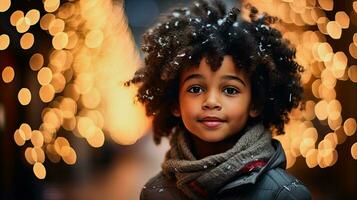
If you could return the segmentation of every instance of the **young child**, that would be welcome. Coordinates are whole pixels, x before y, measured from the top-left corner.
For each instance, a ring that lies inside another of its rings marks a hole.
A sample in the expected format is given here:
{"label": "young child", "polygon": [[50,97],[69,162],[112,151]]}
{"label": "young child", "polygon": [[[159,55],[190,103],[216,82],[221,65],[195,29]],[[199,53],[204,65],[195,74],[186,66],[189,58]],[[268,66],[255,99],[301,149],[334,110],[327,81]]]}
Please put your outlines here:
{"label": "young child", "polygon": [[265,14],[259,14],[256,8],[248,6],[250,19],[244,19],[239,9],[235,7],[227,14],[225,6],[221,1],[197,1],[189,8],[176,8],[153,28],[148,30],[143,37],[143,50],[145,54],[145,66],[137,71],[132,80],[128,81],[126,85],[135,84],[139,86],[137,100],[145,105],[147,115],[153,117],[154,140],[158,145],[162,137],[169,137],[171,148],[167,153],[160,173],[154,177],[146,184],[141,193],[141,199],[169,200],[176,199],[311,199],[309,190],[299,181],[285,171],[286,160],[280,143],[272,138],[271,129],[282,134],[284,125],[288,120],[288,112],[297,107],[302,98],[302,88],[299,81],[301,68],[294,60],[295,52],[283,38],[280,32],[269,25],[276,20]]}

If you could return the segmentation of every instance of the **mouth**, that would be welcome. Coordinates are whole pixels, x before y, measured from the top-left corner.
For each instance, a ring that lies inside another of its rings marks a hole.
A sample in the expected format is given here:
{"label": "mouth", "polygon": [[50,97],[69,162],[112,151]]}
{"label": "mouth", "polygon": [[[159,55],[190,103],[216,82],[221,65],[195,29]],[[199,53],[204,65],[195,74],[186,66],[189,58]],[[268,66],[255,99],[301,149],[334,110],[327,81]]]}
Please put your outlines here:
{"label": "mouth", "polygon": [[223,124],[223,123],[227,121],[217,117],[214,117],[208,116],[210,117],[205,117],[198,119],[198,123],[199,122],[205,126],[205,127],[210,128],[216,128]]}

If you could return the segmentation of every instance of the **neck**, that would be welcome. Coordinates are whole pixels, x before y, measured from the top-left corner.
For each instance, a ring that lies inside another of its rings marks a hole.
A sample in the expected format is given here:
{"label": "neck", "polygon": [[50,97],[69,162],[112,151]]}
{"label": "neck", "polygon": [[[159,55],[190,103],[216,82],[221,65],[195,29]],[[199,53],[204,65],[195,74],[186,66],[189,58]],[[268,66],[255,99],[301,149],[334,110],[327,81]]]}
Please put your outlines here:
{"label": "neck", "polygon": [[243,132],[236,134],[224,140],[217,142],[207,142],[192,134],[190,134],[190,138],[192,145],[192,152],[197,159],[201,159],[208,156],[225,152],[233,147],[241,136],[242,136]]}

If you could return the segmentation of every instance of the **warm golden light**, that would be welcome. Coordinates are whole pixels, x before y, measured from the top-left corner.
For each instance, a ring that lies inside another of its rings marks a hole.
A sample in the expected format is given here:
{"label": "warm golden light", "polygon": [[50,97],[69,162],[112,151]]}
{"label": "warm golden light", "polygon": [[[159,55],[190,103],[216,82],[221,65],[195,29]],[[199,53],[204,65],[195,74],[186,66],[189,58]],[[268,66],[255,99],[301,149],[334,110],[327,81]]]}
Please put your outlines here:
{"label": "warm golden light", "polygon": [[15,74],[14,69],[10,66],[8,66],[4,68],[2,72],[2,79],[5,83],[9,83],[12,82],[15,76]]}
{"label": "warm golden light", "polygon": [[54,148],[54,145],[52,144],[48,144],[46,148],[47,157],[48,157],[51,162],[56,163],[60,162],[61,158],[57,153]]}
{"label": "warm golden light", "polygon": [[317,160],[317,156],[318,152],[317,149],[310,149],[306,154],[306,161],[307,165],[309,168],[313,168],[317,166],[318,164]]}
{"label": "warm golden light", "polygon": [[60,50],[66,47],[68,43],[68,37],[67,33],[61,32],[58,33],[54,36],[52,40],[52,44],[54,48],[55,49]]}
{"label": "warm golden light", "polygon": [[344,131],[347,136],[351,136],[355,134],[356,130],[356,120],[353,118],[348,118],[344,123],[343,125]]}
{"label": "warm golden light", "polygon": [[54,98],[55,94],[55,90],[53,86],[50,84],[46,85],[41,86],[41,87],[39,91],[39,95],[42,102],[43,101],[45,103],[51,102]]}
{"label": "warm golden light", "polygon": [[353,65],[349,67],[348,70],[348,76],[351,81],[355,83],[357,83],[357,65]]}
{"label": "warm golden light", "polygon": [[24,145],[26,140],[25,135],[25,134],[21,129],[17,129],[19,130],[16,130],[13,137],[14,137],[14,140],[17,145],[20,146]]}
{"label": "warm golden light", "polygon": [[41,132],[37,130],[33,130],[32,133],[31,139],[31,143],[32,143],[34,147],[42,147],[44,142],[44,140],[43,136]]}
{"label": "warm golden light", "polygon": [[62,137],[57,137],[54,143],[54,149],[58,154],[62,156],[61,154],[62,150],[62,148],[67,146],[68,147],[70,146],[68,140],[66,138]]}
{"label": "warm golden light", "polygon": [[75,129],[76,125],[77,122],[75,117],[70,117],[72,118],[65,118],[63,123],[62,126],[65,130],[69,131],[73,131]]}
{"label": "warm golden light", "polygon": [[319,43],[321,44],[319,45],[317,51],[318,49],[318,54],[321,60],[327,62],[325,61],[329,61],[332,57],[333,55],[333,51],[332,48],[329,43],[325,43],[327,42],[323,43]]}
{"label": "warm golden light", "polygon": [[28,163],[32,165],[36,163],[35,162],[33,158],[32,153],[33,148],[31,147],[27,147],[25,151],[25,158]]}
{"label": "warm golden light", "polygon": [[354,1],[352,5],[353,5],[353,9],[355,13],[356,12],[357,14],[357,1]]}
{"label": "warm golden light", "polygon": [[102,146],[103,146],[105,139],[104,134],[101,129],[97,128],[96,127],[93,135],[93,136],[86,138],[88,143],[93,147],[98,148]]}
{"label": "warm golden light", "polygon": [[342,34],[342,32],[341,25],[335,21],[331,21],[327,23],[326,29],[328,34],[334,39],[340,39],[340,38]]}
{"label": "warm golden light", "polygon": [[29,49],[33,46],[34,42],[34,35],[31,33],[26,33],[21,37],[20,42],[20,44],[22,48],[22,49],[27,50],[25,49]]}
{"label": "warm golden light", "polygon": [[68,155],[62,156],[63,161],[67,164],[70,165],[71,165],[75,164],[77,159],[77,157],[76,153],[73,148],[69,147],[66,147],[66,146],[62,148],[67,149],[67,153],[66,154]]}
{"label": "warm golden light", "polygon": [[30,20],[30,24],[31,26],[36,24],[39,21],[40,17],[40,13],[39,11],[35,9],[32,9],[28,11],[25,16],[27,18]]}
{"label": "warm golden light", "polygon": [[357,59],[357,47],[355,43],[351,43],[349,46],[349,52],[352,57],[356,59]]}
{"label": "warm golden light", "polygon": [[43,54],[38,53],[36,53],[32,55],[29,62],[30,67],[33,71],[37,71],[40,70],[44,63],[44,59],[42,55]]}
{"label": "warm golden light", "polygon": [[313,139],[311,140],[315,143],[316,142],[318,138],[318,134],[316,128],[312,127],[310,127],[306,129],[303,133],[303,138],[308,138]]}
{"label": "warm golden light", "polygon": [[51,82],[52,78],[52,73],[51,69],[47,67],[42,67],[44,68],[41,68],[37,75],[38,82],[42,85],[42,86],[47,85]]}
{"label": "warm golden light", "polygon": [[25,123],[23,123],[21,124],[19,129],[23,131],[25,135],[25,140],[27,140],[31,139],[32,135],[32,130],[29,124]]}
{"label": "warm golden light", "polygon": [[3,50],[7,49],[10,43],[10,39],[8,35],[4,34],[1,34],[0,37],[0,50]]}
{"label": "warm golden light", "polygon": [[327,34],[327,27],[326,27],[329,21],[330,20],[326,17],[322,16],[323,17],[319,17],[317,21],[317,25],[320,32],[324,34]]}
{"label": "warm golden light", "polygon": [[31,99],[31,94],[30,90],[26,88],[22,88],[19,92],[18,95],[18,99],[21,105],[28,105],[30,103]]}
{"label": "warm golden light", "polygon": [[75,47],[77,44],[78,40],[78,36],[76,32],[74,31],[68,31],[67,33],[68,37],[68,41],[67,44],[66,49],[71,49],[75,48]]}
{"label": "warm golden light", "polygon": [[299,149],[302,156],[305,157],[306,157],[308,152],[310,149],[314,149],[315,147],[315,143],[312,138],[305,138],[301,141],[300,145],[300,149]]}
{"label": "warm golden light", "polygon": [[42,163],[36,162],[33,167],[33,171],[37,178],[40,179],[44,179],[46,176],[46,170]]}
{"label": "warm golden light", "polygon": [[31,22],[27,17],[22,17],[17,21],[16,25],[16,29],[19,33],[23,33],[29,30]]}
{"label": "warm golden light", "polygon": [[66,83],[66,80],[62,73],[55,73],[55,75],[54,73],[50,84],[52,85],[55,91],[55,93],[58,93],[63,91],[65,87]]}
{"label": "warm golden light", "polygon": [[42,17],[40,21],[40,27],[44,30],[48,30],[49,28],[49,24],[56,19],[55,15],[48,13],[43,16]]}
{"label": "warm golden light", "polygon": [[327,11],[329,11],[333,10],[334,4],[333,0],[318,0],[318,2],[321,8]]}
{"label": "warm golden light", "polygon": [[78,91],[82,94],[86,93],[90,91],[91,88],[92,90],[93,84],[93,80],[94,78],[92,74],[88,73],[80,73],[75,80],[75,84],[77,85],[78,89]]}
{"label": "warm golden light", "polygon": [[325,120],[327,118],[328,114],[327,110],[328,104],[325,100],[322,100],[318,102],[315,107],[315,111],[316,115],[319,120]]}
{"label": "warm golden light", "polygon": [[20,19],[24,17],[24,15],[23,11],[20,10],[16,10],[18,11],[14,11],[11,15],[10,18],[10,22],[12,26],[16,26],[16,25],[19,20]]}
{"label": "warm golden light", "polygon": [[89,92],[86,93],[81,96],[82,97],[81,101],[82,99],[83,106],[87,108],[92,109],[96,108],[99,104],[101,100],[101,96],[99,92],[96,88],[92,88]]}
{"label": "warm golden light", "polygon": [[344,29],[350,28],[349,27],[350,23],[350,19],[348,15],[345,13],[347,12],[341,11],[337,12],[335,15],[335,19],[338,24]]}
{"label": "warm golden light", "polygon": [[331,130],[335,130],[339,128],[342,124],[342,119],[341,115],[338,115],[338,117],[336,119],[328,118],[328,124]]}
{"label": "warm golden light", "polygon": [[34,161],[37,162],[43,163],[45,159],[45,155],[43,150],[41,150],[43,149],[39,147],[35,147],[31,149],[31,154]]}
{"label": "warm golden light", "polygon": [[353,158],[353,159],[357,160],[357,142],[356,142],[352,145],[351,150],[351,154]]}
{"label": "warm golden light", "polygon": [[95,48],[99,47],[102,43],[104,38],[103,32],[100,30],[93,30],[88,33],[87,34],[85,38],[85,43],[87,47],[91,48]]}
{"label": "warm golden light", "polygon": [[0,12],[4,12],[8,10],[9,9],[11,4],[11,0],[0,0]]}
{"label": "warm golden light", "polygon": [[48,28],[49,33],[53,36],[54,36],[58,33],[63,32],[65,27],[65,22],[61,19],[55,19],[49,23]]}
{"label": "warm golden light", "polygon": [[42,3],[44,3],[44,7],[45,11],[50,12],[48,13],[53,12],[54,12],[59,8],[60,4],[60,0],[46,0]]}

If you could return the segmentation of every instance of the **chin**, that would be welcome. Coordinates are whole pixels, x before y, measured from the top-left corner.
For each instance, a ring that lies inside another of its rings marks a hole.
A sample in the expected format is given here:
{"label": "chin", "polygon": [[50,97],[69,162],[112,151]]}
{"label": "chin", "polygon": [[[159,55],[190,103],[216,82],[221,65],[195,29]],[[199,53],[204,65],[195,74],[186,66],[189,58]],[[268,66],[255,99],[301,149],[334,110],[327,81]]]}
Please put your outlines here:
{"label": "chin", "polygon": [[213,142],[211,143],[218,142],[222,141],[227,137],[221,136],[212,137],[212,135],[210,136],[205,136],[199,137],[200,139],[206,142]]}

